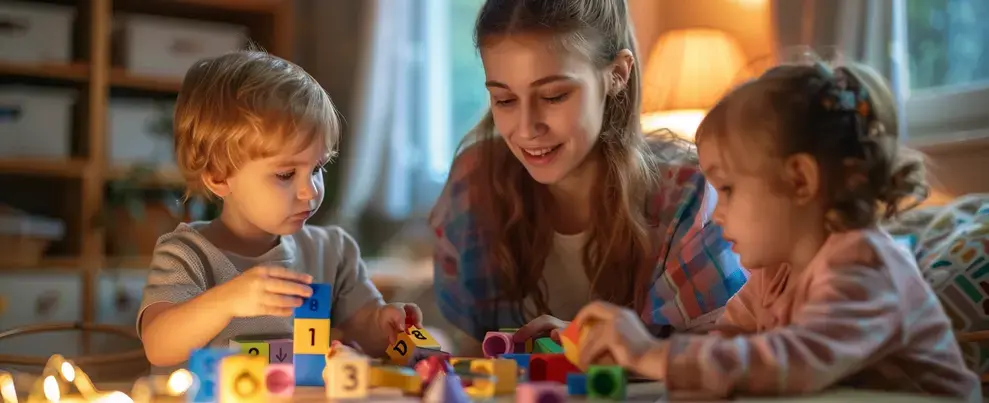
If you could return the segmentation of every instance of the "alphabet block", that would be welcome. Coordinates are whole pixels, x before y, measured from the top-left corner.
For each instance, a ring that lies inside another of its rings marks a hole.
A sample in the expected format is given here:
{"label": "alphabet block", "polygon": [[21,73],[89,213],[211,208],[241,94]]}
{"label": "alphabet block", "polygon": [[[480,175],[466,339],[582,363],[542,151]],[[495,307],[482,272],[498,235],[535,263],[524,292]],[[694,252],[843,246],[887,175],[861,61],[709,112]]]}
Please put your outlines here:
{"label": "alphabet block", "polygon": [[525,373],[528,371],[531,354],[525,353],[526,354],[516,353],[511,353],[509,354],[504,354],[499,358],[514,360],[517,364],[520,370],[520,372]]}
{"label": "alphabet block", "polygon": [[587,372],[587,386],[588,396],[593,399],[625,400],[627,383],[627,377],[623,368],[619,366],[595,366],[591,365]]}
{"label": "alphabet block", "polygon": [[559,354],[564,352],[561,346],[548,337],[543,337],[535,340],[532,352],[536,354]]}
{"label": "alphabet block", "polygon": [[421,348],[439,350],[440,346],[425,329],[410,327],[407,331],[399,333],[395,342],[389,346],[386,352],[393,364],[406,366],[411,365],[413,356],[415,355],[416,349]]}
{"label": "alphabet block", "polygon": [[428,358],[433,356],[437,356],[444,360],[448,360],[452,356],[448,353],[437,349],[423,348],[416,348],[409,362],[408,366],[413,367],[421,361]]}
{"label": "alphabet block", "polygon": [[570,362],[576,365],[579,361],[579,357],[580,347],[587,333],[594,324],[594,322],[582,323],[573,320],[564,330],[560,332],[560,338],[563,352]]}
{"label": "alphabet block", "polygon": [[356,355],[346,354],[336,356],[332,359],[326,361],[323,377],[326,387],[326,397],[333,399],[365,398],[368,394],[369,378],[369,361],[365,358]]}
{"label": "alphabet block", "polygon": [[330,335],[331,319],[301,319],[295,318],[294,323],[293,354],[314,354],[323,355],[328,352],[330,344]]}
{"label": "alphabet block", "polygon": [[577,372],[582,372],[562,354],[534,354],[530,356],[529,372],[528,373],[530,381],[550,381],[562,384],[566,384],[566,377],[568,373]]}
{"label": "alphabet block", "polygon": [[493,394],[498,395],[512,393],[516,388],[518,377],[518,365],[514,360],[504,359],[483,359],[471,361],[470,371],[473,373],[493,376],[493,381],[488,379],[478,379],[472,386],[482,389],[489,388],[493,390]]}
{"label": "alphabet block", "polygon": [[269,340],[267,343],[269,350],[269,363],[273,364],[276,363],[292,363],[294,350],[293,347],[294,339],[276,339],[274,340]]}
{"label": "alphabet block", "polygon": [[188,370],[198,378],[198,388],[194,391],[190,390],[188,394],[190,402],[213,402],[217,401],[219,391],[217,386],[219,382],[219,365],[222,359],[235,353],[226,349],[212,348],[196,349],[191,353],[188,365]]}
{"label": "alphabet block", "polygon": [[313,291],[312,296],[303,300],[302,305],[294,309],[294,318],[299,319],[330,319],[332,289],[332,285],[327,283],[313,283],[309,285]]}
{"label": "alphabet block", "polygon": [[324,355],[310,354],[296,354],[293,359],[293,363],[296,386],[324,386],[324,381],[322,375],[326,365],[326,360]]}
{"label": "alphabet block", "polygon": [[294,366],[290,363],[270,363],[266,369],[265,378],[265,384],[268,390],[269,396],[286,397],[291,397],[294,392],[295,381],[294,372]]}
{"label": "alphabet block", "polygon": [[535,382],[531,383],[520,384],[516,393],[516,403],[545,403],[549,402],[558,403],[566,402],[565,388],[558,384],[550,382]]}
{"label": "alphabet block", "polygon": [[242,354],[237,354],[223,358],[220,363],[220,403],[234,402],[239,403],[245,402],[250,403],[256,402],[261,403],[267,402],[267,395],[265,373],[267,362],[267,357]]}
{"label": "alphabet block", "polygon": [[416,371],[410,368],[397,366],[384,365],[382,366],[375,366],[370,368],[369,385],[373,388],[379,387],[400,389],[407,394],[421,394],[423,381]]}
{"label": "alphabet block", "polygon": [[229,344],[232,350],[244,354],[255,356],[263,356],[267,365],[269,358],[269,347],[268,343],[264,341],[246,340],[231,340]]}

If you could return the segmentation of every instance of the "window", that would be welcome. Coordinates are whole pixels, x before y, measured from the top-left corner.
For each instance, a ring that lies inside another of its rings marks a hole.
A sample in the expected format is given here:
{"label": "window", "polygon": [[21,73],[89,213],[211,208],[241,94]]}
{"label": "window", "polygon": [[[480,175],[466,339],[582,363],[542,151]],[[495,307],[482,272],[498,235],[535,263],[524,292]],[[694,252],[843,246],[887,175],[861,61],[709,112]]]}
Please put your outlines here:
{"label": "window", "polygon": [[911,142],[928,143],[979,137],[989,137],[989,115],[984,110],[989,98],[989,26],[983,22],[989,17],[989,0],[895,0],[893,20],[894,58],[894,81],[903,104],[903,119]]}
{"label": "window", "polygon": [[[413,77],[419,78],[410,84],[414,99],[411,121],[420,152],[415,159],[415,165],[419,171],[417,185],[412,188],[412,210],[421,212],[430,209],[445,182],[455,152],[462,138],[477,122],[488,105],[488,97],[483,84],[484,74],[480,59],[473,42],[474,21],[484,0],[420,0],[422,7],[417,7],[421,22],[413,29],[421,52],[416,52]],[[396,201],[404,205],[404,201]]]}

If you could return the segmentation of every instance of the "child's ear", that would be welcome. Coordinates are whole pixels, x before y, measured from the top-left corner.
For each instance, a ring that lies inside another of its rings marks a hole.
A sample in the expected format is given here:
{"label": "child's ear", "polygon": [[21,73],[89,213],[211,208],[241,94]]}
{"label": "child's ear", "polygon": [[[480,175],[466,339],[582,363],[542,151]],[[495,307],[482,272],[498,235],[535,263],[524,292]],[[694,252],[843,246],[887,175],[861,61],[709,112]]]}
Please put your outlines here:
{"label": "child's ear", "polygon": [[617,94],[626,87],[634,65],[634,57],[629,49],[624,49],[619,51],[614,60],[608,79],[610,80],[608,86],[609,94],[613,95]]}
{"label": "child's ear", "polygon": [[220,179],[210,173],[204,172],[201,177],[201,179],[206,188],[216,196],[222,199],[226,197],[230,193],[229,184],[225,179]]}
{"label": "child's ear", "polygon": [[808,154],[802,153],[788,157],[784,165],[784,177],[791,190],[791,193],[797,203],[801,205],[808,204],[817,198],[822,190],[821,185],[820,167],[816,159]]}

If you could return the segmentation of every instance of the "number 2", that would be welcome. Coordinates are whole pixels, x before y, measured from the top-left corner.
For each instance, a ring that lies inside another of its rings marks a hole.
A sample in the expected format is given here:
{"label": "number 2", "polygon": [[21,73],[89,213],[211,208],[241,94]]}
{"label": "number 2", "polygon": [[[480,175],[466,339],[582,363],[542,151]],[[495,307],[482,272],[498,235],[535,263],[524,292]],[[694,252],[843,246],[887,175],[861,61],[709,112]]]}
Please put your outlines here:
{"label": "number 2", "polygon": [[311,346],[315,346],[315,329],[313,328],[309,328],[309,330],[311,337]]}

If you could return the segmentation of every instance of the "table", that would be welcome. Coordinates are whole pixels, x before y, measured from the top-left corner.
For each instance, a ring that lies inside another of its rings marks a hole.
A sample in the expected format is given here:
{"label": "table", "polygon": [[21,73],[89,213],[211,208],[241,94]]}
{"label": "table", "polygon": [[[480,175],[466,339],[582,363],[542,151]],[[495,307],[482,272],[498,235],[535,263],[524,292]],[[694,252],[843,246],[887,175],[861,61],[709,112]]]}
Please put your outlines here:
{"label": "table", "polygon": [[[837,389],[812,396],[795,398],[743,398],[734,401],[755,403],[764,402],[839,403],[857,402],[880,403],[925,403],[950,402],[954,400],[902,394],[843,389]],[[662,395],[664,390],[661,383],[629,383],[626,402],[654,402],[663,401]],[[281,402],[302,403],[329,402],[322,387],[297,387],[291,401],[281,400]],[[371,390],[371,396],[365,402],[422,402],[420,398],[404,396],[398,391],[384,390]],[[103,391],[117,390],[129,393],[131,385],[127,384],[102,384],[97,387]],[[492,402],[499,403],[508,403],[516,401],[513,395],[498,397]],[[567,401],[576,402],[590,401],[584,398],[572,397]]]}

